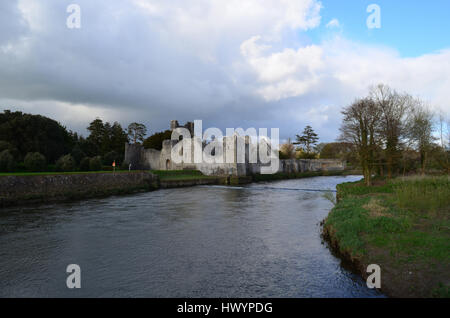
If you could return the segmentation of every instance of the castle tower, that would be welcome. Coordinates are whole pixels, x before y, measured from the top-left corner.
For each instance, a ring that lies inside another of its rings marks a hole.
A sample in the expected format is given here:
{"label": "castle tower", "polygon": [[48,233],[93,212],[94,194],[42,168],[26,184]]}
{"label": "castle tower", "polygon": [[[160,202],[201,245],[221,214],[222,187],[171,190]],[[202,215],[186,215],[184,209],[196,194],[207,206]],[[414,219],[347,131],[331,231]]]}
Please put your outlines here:
{"label": "castle tower", "polygon": [[186,129],[188,129],[192,137],[194,137],[194,123],[192,122],[187,122],[185,126]]}
{"label": "castle tower", "polygon": [[179,124],[177,120],[171,120],[170,125],[170,130],[173,131],[180,126],[179,125]]}

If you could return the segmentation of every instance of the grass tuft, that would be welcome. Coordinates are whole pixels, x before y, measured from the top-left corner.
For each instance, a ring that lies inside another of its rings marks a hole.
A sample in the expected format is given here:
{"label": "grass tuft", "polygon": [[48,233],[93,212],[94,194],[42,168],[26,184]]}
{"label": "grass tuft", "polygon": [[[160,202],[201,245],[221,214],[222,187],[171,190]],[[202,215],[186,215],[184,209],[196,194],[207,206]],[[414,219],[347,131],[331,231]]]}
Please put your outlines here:
{"label": "grass tuft", "polygon": [[450,213],[450,178],[447,176],[443,177],[422,177],[402,178],[394,182],[394,186],[396,201],[399,207],[416,212],[435,212],[443,210]]}

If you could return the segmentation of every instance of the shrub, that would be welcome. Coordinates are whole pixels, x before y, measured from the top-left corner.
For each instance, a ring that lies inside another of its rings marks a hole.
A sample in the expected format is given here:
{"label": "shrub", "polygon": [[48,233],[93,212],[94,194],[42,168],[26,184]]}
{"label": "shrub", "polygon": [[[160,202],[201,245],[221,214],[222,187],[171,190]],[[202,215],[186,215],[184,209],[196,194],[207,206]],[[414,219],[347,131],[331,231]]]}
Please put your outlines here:
{"label": "shrub", "polygon": [[74,159],[77,164],[80,164],[82,159],[87,156],[85,154],[77,144],[72,150],[71,155]]}
{"label": "shrub", "polygon": [[113,151],[111,151],[103,156],[103,164],[106,166],[112,166],[112,164],[115,160],[116,162],[116,166],[119,166],[120,162],[119,154],[117,152]]}
{"label": "shrub", "polygon": [[123,161],[121,165],[120,164],[120,169],[123,170],[129,170],[129,163],[124,161]]}
{"label": "shrub", "polygon": [[14,172],[27,172],[27,170],[23,162],[15,162],[14,167]]}
{"label": "shrub", "polygon": [[315,153],[310,153],[302,152],[297,155],[297,159],[317,159],[317,154]]}
{"label": "shrub", "polygon": [[5,150],[10,150],[12,153],[13,149],[15,149],[13,145],[12,146],[9,142],[1,140],[0,141],[0,152],[3,152]]}
{"label": "shrub", "polygon": [[279,151],[279,159],[281,160],[285,160],[290,159],[289,156],[284,153],[285,152]]}
{"label": "shrub", "polygon": [[74,171],[76,166],[76,163],[74,158],[69,154],[70,155],[66,155],[59,158],[56,163],[56,169],[57,171],[66,172]]}
{"label": "shrub", "polygon": [[3,150],[0,154],[0,171],[3,172],[10,172],[14,170],[15,166],[14,158],[13,157],[10,151],[11,150]]}
{"label": "shrub", "polygon": [[102,161],[100,156],[96,156],[96,157],[91,158],[89,164],[91,172],[92,171],[101,171],[102,169]]}
{"label": "shrub", "polygon": [[39,172],[47,170],[46,159],[43,155],[38,152],[33,152],[35,153],[29,153],[25,156],[24,163],[25,166],[28,171],[35,172]]}
{"label": "shrub", "polygon": [[288,142],[288,143],[281,145],[279,153],[280,153],[280,159],[295,159],[296,155],[296,151],[295,147],[292,143]]}
{"label": "shrub", "polygon": [[90,170],[90,159],[89,157],[85,157],[80,161],[79,170],[85,172]]}
{"label": "shrub", "polygon": [[55,172],[57,171],[56,164],[51,164],[47,165],[46,173],[47,172]]}

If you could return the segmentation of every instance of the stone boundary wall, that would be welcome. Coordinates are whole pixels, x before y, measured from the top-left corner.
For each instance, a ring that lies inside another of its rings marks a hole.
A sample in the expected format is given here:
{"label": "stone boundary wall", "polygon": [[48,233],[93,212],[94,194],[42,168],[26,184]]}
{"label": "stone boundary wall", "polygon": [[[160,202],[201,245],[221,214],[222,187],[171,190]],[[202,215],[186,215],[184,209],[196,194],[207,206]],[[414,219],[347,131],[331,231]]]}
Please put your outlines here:
{"label": "stone boundary wall", "polygon": [[49,202],[74,199],[80,199],[117,194],[122,194],[155,189],[159,188],[159,178],[148,172],[118,172],[116,173],[93,173],[42,175],[18,176],[4,176],[0,177],[0,206],[4,206],[17,205],[26,203]]}
{"label": "stone boundary wall", "polygon": [[334,159],[294,159],[292,160],[280,160],[280,173],[294,173],[309,172],[332,171],[342,171],[346,169],[346,165],[345,161]]}

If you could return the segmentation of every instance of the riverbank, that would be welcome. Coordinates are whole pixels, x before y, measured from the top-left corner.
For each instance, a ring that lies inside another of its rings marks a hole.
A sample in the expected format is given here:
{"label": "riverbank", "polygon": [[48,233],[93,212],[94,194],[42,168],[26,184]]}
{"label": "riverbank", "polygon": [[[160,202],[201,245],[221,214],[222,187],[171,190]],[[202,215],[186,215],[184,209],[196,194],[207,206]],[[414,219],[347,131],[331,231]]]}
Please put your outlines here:
{"label": "riverbank", "polygon": [[366,269],[369,264],[378,264],[381,268],[381,277],[382,291],[390,297],[450,297],[450,179],[446,177],[413,177],[388,181],[378,180],[373,187],[366,187],[360,182],[342,184],[338,186],[338,203],[324,222],[323,235],[340,256],[353,264],[356,270],[366,279]]}

